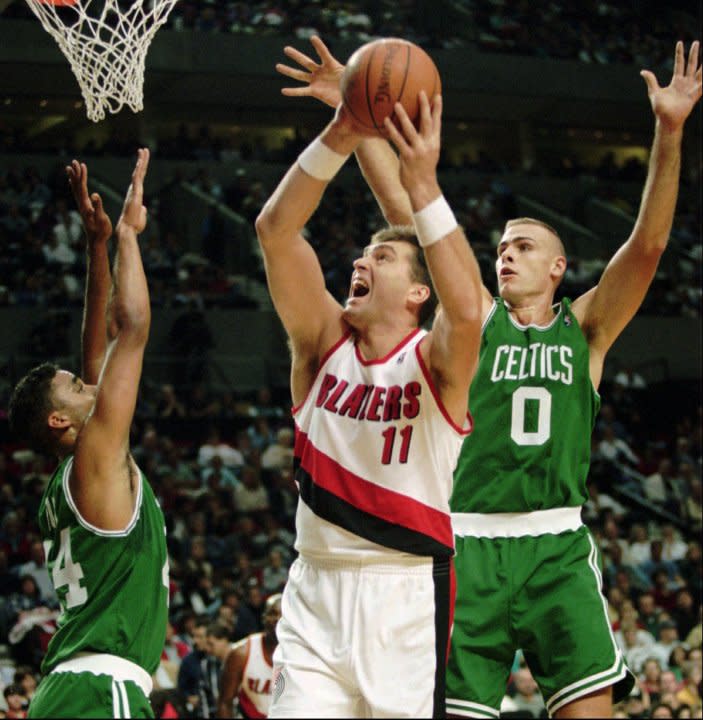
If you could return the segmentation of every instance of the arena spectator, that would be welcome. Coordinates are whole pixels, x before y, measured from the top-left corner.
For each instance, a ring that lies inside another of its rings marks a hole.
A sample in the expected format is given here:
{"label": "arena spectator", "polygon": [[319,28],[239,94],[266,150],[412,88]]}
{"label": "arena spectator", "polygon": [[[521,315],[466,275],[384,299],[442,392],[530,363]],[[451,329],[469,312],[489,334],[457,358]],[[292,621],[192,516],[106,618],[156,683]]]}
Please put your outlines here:
{"label": "arena spectator", "polygon": [[662,556],[664,560],[672,561],[676,562],[682,560],[685,556],[688,549],[686,543],[681,540],[673,525],[667,523],[662,525],[661,531],[662,535]]}
{"label": "arena spectator", "polygon": [[6,687],[3,692],[4,697],[7,705],[7,709],[3,715],[7,718],[27,718],[28,699],[24,695],[21,687],[17,684],[13,684]]}
{"label": "arena spectator", "polygon": [[211,425],[207,437],[205,441],[198,450],[198,462],[201,467],[207,467],[215,455],[219,456],[226,467],[236,470],[240,469],[244,464],[244,457],[238,449],[222,439],[218,425]]}
{"label": "arena spectator", "polygon": [[669,659],[674,648],[681,643],[676,625],[673,620],[663,620],[659,626],[659,631],[656,642],[651,646],[651,655],[657,658],[664,670],[669,670]]}
{"label": "arena spectator", "polygon": [[244,467],[241,472],[241,484],[234,489],[234,500],[237,510],[242,513],[248,513],[268,510],[270,506],[268,495],[261,481],[261,474],[258,468],[249,465]]}
{"label": "arena spectator", "polygon": [[294,434],[292,429],[288,427],[283,427],[277,432],[276,441],[268,446],[261,456],[261,464],[263,469],[282,469],[292,467],[293,461],[293,448]]}
{"label": "arena spectator", "polygon": [[216,674],[213,681],[213,664],[210,660],[207,651],[207,628],[209,623],[206,619],[198,618],[193,631],[193,651],[183,658],[178,674],[177,685],[180,692],[185,701],[186,709],[191,717],[209,718],[214,716],[215,702],[214,688],[216,688],[217,679]]}

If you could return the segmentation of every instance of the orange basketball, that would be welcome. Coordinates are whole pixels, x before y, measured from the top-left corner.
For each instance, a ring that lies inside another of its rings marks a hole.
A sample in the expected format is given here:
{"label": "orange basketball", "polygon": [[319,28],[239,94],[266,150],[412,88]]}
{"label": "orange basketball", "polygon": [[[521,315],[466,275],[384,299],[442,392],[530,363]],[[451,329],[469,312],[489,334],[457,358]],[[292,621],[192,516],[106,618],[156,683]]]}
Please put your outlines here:
{"label": "orange basketball", "polygon": [[389,116],[393,119],[395,102],[401,103],[411,119],[417,126],[419,115],[418,93],[423,89],[431,102],[434,95],[441,92],[441,80],[434,62],[422,48],[406,40],[395,38],[386,38],[367,43],[354,52],[347,63],[341,81],[343,102],[359,129],[370,135],[385,135],[383,123],[385,117]]}

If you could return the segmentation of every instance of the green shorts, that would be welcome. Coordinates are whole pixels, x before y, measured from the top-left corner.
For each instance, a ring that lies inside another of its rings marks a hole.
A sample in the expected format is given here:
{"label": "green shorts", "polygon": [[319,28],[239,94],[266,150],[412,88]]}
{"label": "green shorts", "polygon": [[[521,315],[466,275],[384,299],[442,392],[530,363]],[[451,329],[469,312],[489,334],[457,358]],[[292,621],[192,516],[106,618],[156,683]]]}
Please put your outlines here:
{"label": "green shorts", "polygon": [[447,713],[455,716],[498,718],[516,650],[520,648],[539,687],[550,715],[565,704],[613,684],[614,702],[627,696],[634,682],[614,638],[606,612],[606,601],[601,591],[602,582],[597,548],[587,528],[583,526],[574,531],[534,536],[488,538],[484,537],[456,537],[455,567],[457,583],[457,594],[447,678]]}
{"label": "green shorts", "polygon": [[95,675],[89,672],[63,672],[48,674],[42,679],[30,704],[28,718],[153,718],[154,714],[150,703],[143,690],[134,682],[129,680],[119,681],[108,675]]}

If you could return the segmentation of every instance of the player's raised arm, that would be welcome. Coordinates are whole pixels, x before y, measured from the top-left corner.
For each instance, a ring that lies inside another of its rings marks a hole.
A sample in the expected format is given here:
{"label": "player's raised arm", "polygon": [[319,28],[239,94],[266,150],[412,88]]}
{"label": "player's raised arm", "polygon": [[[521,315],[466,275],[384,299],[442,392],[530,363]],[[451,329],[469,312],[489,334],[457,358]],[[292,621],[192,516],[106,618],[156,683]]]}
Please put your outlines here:
{"label": "player's raised arm", "polygon": [[480,340],[481,312],[481,282],[478,264],[464,234],[442,194],[435,174],[440,152],[442,96],[435,96],[432,108],[423,90],[420,94],[420,131],[416,130],[401,104],[395,104],[395,114],[400,119],[401,133],[387,117],[385,124],[389,136],[399,151],[400,165],[400,181],[407,192],[413,212],[413,220],[441,306],[435,318],[428,347],[422,349],[429,361],[430,370],[440,389],[443,401],[458,426],[463,425],[467,407],[468,389],[477,363]]}
{"label": "player's raised arm", "polygon": [[631,235],[616,253],[607,266],[597,286],[573,303],[574,310],[588,337],[591,351],[599,365],[596,369],[599,381],[603,357],[617,337],[639,308],[653,279],[661,256],[667,245],[671,230],[678,192],[681,157],[681,143],[685,121],[701,96],[701,68],[699,64],[699,41],[692,43],[686,62],[683,43],[679,41],[676,46],[673,76],[669,86],[660,87],[655,76],[650,71],[642,71],[655,119],[655,129],[647,176],[638,215]]}
{"label": "player's raised arm", "polygon": [[103,530],[124,530],[133,516],[138,483],[135,467],[129,455],[129,432],[134,412],[150,324],[150,309],[148,289],[138,244],[138,235],[146,226],[146,208],[142,205],[144,179],[149,161],[149,150],[141,149],[116,230],[117,245],[112,275],[113,284],[107,310],[108,345],[91,415],[87,418],[76,443],[74,467],[71,480],[71,491],[79,511],[88,522]]}
{"label": "player's raised arm", "polygon": [[[362,173],[377,202],[386,221],[392,225],[412,225],[413,210],[408,195],[399,178],[399,158],[388,141],[380,137],[364,137],[355,149],[355,155]],[[276,64],[276,70],[283,75],[304,84],[300,86],[282,88],[282,94],[292,97],[313,97],[334,108],[342,102],[340,83],[345,66],[335,58],[322,40],[316,35],[309,38],[318,56],[319,62],[291,46],[284,47],[284,54],[301,67],[294,67],[281,63]],[[492,294],[482,285],[482,300],[484,314],[488,312],[493,303]]]}
{"label": "player's raised arm", "polygon": [[[342,308],[327,291],[321,267],[315,252],[301,232],[317,207],[329,182],[356,147],[360,140],[340,109],[334,119],[300,156],[288,171],[264,206],[256,221],[256,231],[263,252],[268,285],[275,307],[292,343],[294,364],[312,365],[342,333]],[[297,386],[293,391],[295,403],[299,391]]]}
{"label": "player's raised arm", "polygon": [[[360,142],[355,151],[360,168],[372,191],[386,220],[392,225],[412,225],[412,210],[407,193],[398,179],[399,163],[396,153],[385,139],[366,137]],[[283,75],[304,84],[300,86],[282,88],[282,94],[291,97],[313,97],[335,109],[342,101],[340,83],[345,66],[335,58],[322,40],[317,36],[311,36],[310,41],[318,56],[319,62],[290,45],[284,48],[284,54],[300,67],[294,67],[281,63],[276,64],[276,70]]]}
{"label": "player's raised arm", "polygon": [[101,198],[98,193],[88,194],[88,172],[86,164],[73,160],[70,166],[66,167],[69,182],[76,205],[81,216],[86,237],[86,281],[81,341],[82,359],[82,378],[88,384],[93,385],[97,383],[104,360],[107,343],[106,320],[106,309],[111,283],[108,252],[108,243],[112,234],[112,224],[103,206]]}

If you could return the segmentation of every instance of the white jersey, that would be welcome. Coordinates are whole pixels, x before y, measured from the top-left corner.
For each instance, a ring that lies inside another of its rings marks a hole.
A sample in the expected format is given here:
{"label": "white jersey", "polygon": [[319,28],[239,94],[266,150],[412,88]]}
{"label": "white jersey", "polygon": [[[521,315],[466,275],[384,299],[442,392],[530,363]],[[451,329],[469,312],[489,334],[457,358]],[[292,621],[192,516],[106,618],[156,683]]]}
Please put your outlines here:
{"label": "white jersey", "polygon": [[295,456],[296,479],[300,492],[296,518],[297,536],[295,548],[308,558],[388,561],[399,556],[451,557],[454,545],[449,510],[452,476],[463,440],[472,428],[469,414],[463,428],[455,425],[446,411],[420,354],[420,345],[427,332],[417,328],[383,359],[367,361],[362,357],[351,334],[346,335],[326,354],[314,383],[304,402],[292,411],[296,427]]}
{"label": "white jersey", "polygon": [[246,638],[247,648],[247,657],[243,671],[240,689],[238,696],[239,711],[244,718],[267,718],[271,699],[273,666],[266,657],[263,643],[264,633],[255,633]]}

